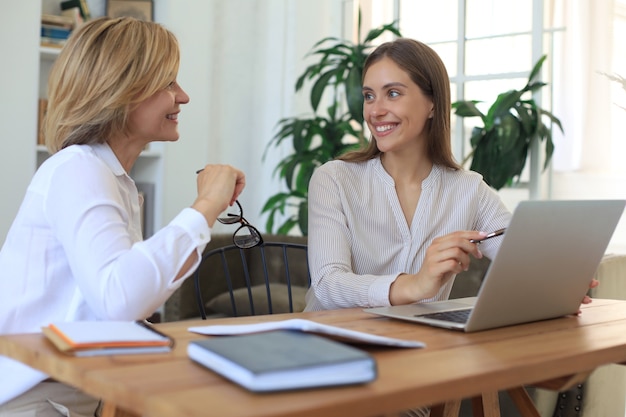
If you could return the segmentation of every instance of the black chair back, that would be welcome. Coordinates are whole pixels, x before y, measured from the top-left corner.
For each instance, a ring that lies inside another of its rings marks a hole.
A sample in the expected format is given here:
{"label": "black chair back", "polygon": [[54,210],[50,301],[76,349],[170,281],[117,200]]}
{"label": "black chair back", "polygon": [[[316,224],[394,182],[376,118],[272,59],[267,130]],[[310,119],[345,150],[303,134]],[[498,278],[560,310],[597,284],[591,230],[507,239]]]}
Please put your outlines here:
{"label": "black chair back", "polygon": [[[194,273],[194,280],[196,299],[202,320],[207,318],[207,305],[211,309],[211,313],[223,316],[239,316],[282,313],[300,311],[304,306],[304,294],[310,286],[310,275],[307,256],[308,247],[304,244],[281,242],[266,242],[261,245],[250,249],[241,249],[233,245],[218,248],[205,252],[199,267]],[[201,278],[212,280],[212,285],[216,285],[214,280],[221,280],[220,285],[224,284],[223,293],[207,301],[203,295]]]}

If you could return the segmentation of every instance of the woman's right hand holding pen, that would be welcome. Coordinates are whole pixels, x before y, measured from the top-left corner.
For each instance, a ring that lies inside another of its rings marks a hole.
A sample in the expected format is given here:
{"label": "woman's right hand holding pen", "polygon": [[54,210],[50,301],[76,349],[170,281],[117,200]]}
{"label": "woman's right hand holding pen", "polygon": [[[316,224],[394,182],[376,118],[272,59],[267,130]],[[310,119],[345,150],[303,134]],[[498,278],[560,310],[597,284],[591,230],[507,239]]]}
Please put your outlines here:
{"label": "woman's right hand holding pen", "polygon": [[439,292],[440,288],[454,276],[468,269],[471,261],[470,254],[477,258],[483,258],[477,243],[488,235],[484,232],[468,231],[458,231],[435,239],[427,250],[422,266],[419,272],[415,274],[401,274],[391,286],[389,296],[390,301],[392,305],[407,304],[434,297]]}

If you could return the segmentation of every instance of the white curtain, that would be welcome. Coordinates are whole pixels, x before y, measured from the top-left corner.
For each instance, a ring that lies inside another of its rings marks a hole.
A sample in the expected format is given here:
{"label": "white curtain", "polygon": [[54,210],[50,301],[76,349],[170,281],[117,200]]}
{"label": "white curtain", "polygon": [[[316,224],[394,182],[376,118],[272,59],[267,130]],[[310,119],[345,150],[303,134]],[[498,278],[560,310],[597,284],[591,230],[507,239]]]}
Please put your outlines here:
{"label": "white curtain", "polygon": [[613,16],[614,0],[553,0],[553,27],[565,26],[565,31],[562,36],[555,36],[554,96],[553,111],[563,123],[564,135],[556,129],[554,134],[555,148],[553,167],[555,171],[601,171],[606,169],[611,159],[611,142],[610,115],[611,111],[610,82],[602,73],[610,73],[613,36]]}

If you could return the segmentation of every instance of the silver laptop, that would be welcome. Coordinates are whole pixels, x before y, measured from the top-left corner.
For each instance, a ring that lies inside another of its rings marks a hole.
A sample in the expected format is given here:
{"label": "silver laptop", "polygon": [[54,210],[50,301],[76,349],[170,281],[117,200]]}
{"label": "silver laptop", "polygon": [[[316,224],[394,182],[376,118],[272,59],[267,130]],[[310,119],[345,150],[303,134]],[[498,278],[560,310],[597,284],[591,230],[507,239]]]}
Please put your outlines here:
{"label": "silver laptop", "polygon": [[625,207],[626,200],[593,200],[569,201],[523,201],[518,205],[504,234],[492,239],[503,239],[498,253],[489,266],[477,296],[446,301],[363,309],[369,313],[441,327],[470,332],[554,318],[576,313],[602,258]]}

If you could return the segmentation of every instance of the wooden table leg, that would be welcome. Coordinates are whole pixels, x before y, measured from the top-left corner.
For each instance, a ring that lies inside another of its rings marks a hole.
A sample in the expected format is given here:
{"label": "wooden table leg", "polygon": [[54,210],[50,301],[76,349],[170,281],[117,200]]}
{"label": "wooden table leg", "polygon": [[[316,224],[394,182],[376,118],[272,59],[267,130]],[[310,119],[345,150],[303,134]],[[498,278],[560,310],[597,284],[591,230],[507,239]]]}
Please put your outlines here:
{"label": "wooden table leg", "polygon": [[527,392],[524,387],[519,387],[511,389],[506,390],[516,405],[522,417],[541,417],[537,410],[530,396]]}
{"label": "wooden table leg", "polygon": [[138,414],[128,412],[115,406],[115,404],[108,402],[104,402],[102,408],[101,413],[101,417],[140,417],[136,415]]}
{"label": "wooden table leg", "polygon": [[500,417],[500,413],[498,392],[490,392],[486,393],[482,393],[480,397],[476,397],[472,398],[472,407],[473,417]]}
{"label": "wooden table leg", "polygon": [[[487,392],[471,399],[472,405],[472,417],[501,417],[498,392]],[[507,391],[518,409],[522,417],[540,417],[540,416],[531,398],[524,387],[517,387]],[[431,412],[430,417],[458,417],[460,410],[461,400],[457,401],[450,401],[443,404],[438,404],[431,407]]]}
{"label": "wooden table leg", "polygon": [[449,401],[443,404],[438,404],[431,407],[430,417],[458,417],[460,410],[461,400],[455,400],[453,401]]}

